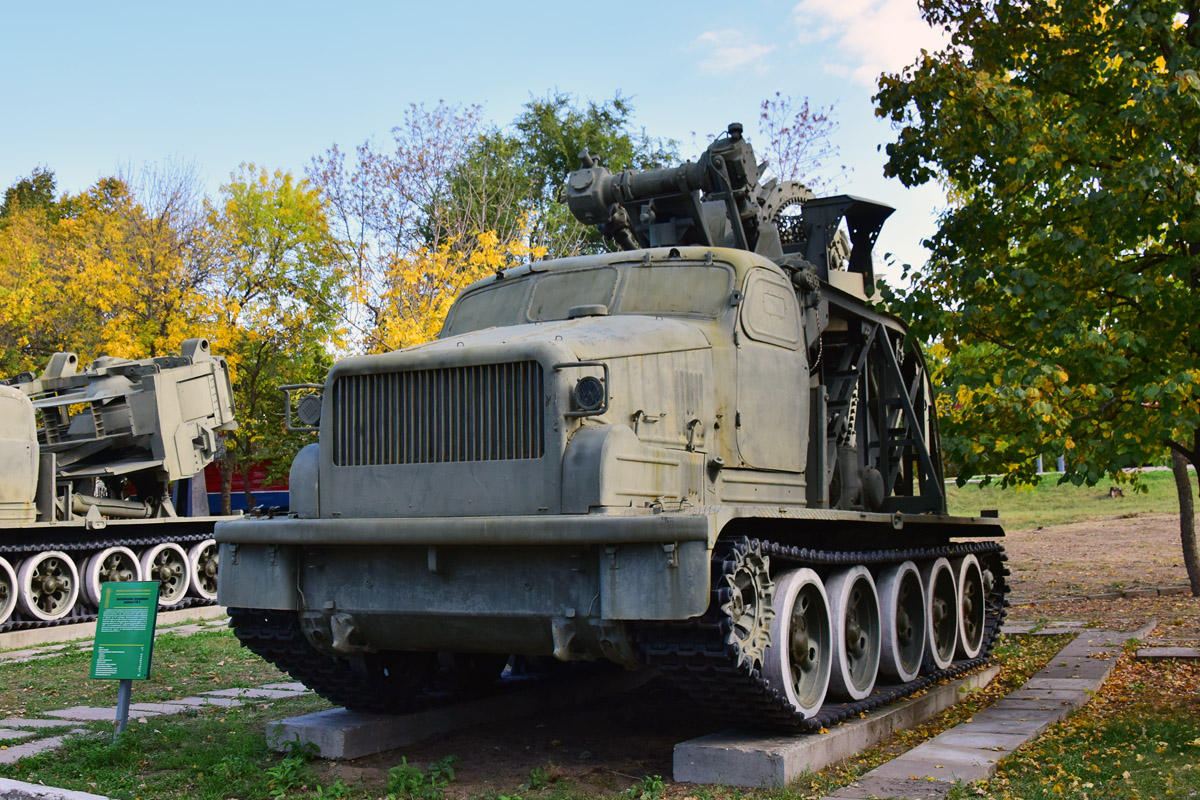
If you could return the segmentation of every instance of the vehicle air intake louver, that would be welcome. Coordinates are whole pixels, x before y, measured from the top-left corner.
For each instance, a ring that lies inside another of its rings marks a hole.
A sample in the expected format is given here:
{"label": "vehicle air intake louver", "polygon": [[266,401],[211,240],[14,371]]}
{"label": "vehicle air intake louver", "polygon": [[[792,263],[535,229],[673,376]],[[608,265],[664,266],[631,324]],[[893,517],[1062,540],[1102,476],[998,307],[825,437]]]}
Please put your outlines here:
{"label": "vehicle air intake louver", "polygon": [[541,458],[544,452],[543,370],[538,362],[527,361],[385,374],[350,375],[339,378],[333,386],[333,459],[336,466],[386,465]]}

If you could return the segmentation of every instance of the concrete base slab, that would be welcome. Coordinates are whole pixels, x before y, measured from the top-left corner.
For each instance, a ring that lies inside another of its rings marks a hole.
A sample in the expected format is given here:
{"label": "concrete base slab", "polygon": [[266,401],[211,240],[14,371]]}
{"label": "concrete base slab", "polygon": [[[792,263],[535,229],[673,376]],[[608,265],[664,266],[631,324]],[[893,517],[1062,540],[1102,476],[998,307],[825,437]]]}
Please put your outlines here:
{"label": "concrete base slab", "polygon": [[517,689],[501,695],[403,715],[382,715],[335,709],[269,723],[266,730],[268,743],[277,750],[283,750],[296,741],[314,744],[323,758],[351,759],[382,752],[417,742],[433,736],[481,724],[552,711],[634,689],[657,676],[657,670],[642,670],[637,672],[615,671],[523,689]]}
{"label": "concrete base slab", "polygon": [[16,740],[34,737],[39,735],[36,731],[16,729],[8,729],[0,728],[0,740]]}
{"label": "concrete base slab", "polygon": [[897,730],[911,727],[953,705],[971,689],[986,686],[999,673],[999,667],[992,666],[972,675],[931,688],[923,695],[869,712],[865,718],[844,723],[823,734],[769,736],[737,731],[724,731],[677,744],[674,753],[674,780],[681,781],[755,787],[784,786],[803,772],[817,770],[850,757],[860,750],[884,740]]}

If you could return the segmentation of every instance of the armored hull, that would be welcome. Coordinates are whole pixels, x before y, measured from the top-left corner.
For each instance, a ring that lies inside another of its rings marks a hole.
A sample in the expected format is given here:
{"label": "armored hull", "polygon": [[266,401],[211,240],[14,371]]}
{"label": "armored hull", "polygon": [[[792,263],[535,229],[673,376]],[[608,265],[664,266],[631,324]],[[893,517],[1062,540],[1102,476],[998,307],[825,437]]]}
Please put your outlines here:
{"label": "armored hull", "polygon": [[291,473],[292,512],[286,519],[225,521],[216,528],[222,568],[219,595],[244,643],[333,701],[360,710],[401,711],[446,679],[486,686],[512,656],[541,661],[609,660],[630,668],[652,665],[737,723],[811,730],[983,662],[1002,621],[1006,588],[1002,549],[989,539],[1003,535],[997,519],[946,515],[930,386],[920,353],[906,338],[903,324],[865,303],[866,275],[845,270],[831,279],[738,248],[682,244],[530,264],[469,287],[455,303],[439,341],[393,353],[349,359],[332,369],[323,389],[319,441],[299,454]]}

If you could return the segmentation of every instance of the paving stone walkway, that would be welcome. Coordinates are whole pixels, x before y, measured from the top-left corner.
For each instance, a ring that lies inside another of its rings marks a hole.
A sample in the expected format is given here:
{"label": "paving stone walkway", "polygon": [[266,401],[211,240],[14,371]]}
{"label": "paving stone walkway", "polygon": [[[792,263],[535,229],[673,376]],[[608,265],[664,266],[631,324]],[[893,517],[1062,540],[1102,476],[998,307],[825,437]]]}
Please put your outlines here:
{"label": "paving stone walkway", "polygon": [[[79,727],[78,722],[115,721],[115,707],[76,706],[45,712],[34,717],[8,717],[0,719],[0,742],[10,743],[0,746],[0,763],[12,763],[23,757],[58,748],[68,736],[89,732],[87,728]],[[311,694],[303,684],[292,682],[276,682],[253,688],[213,690],[178,699],[159,702],[131,703],[130,720],[135,723],[152,717],[177,714],[214,706],[229,708],[240,706],[247,701],[258,704]],[[90,651],[93,646],[91,639],[73,642],[49,644],[0,652],[0,665],[27,663],[77,651]],[[160,628],[156,632],[156,636],[186,636],[227,626],[227,619],[219,618]]]}
{"label": "paving stone walkway", "polygon": [[968,783],[992,777],[1000,760],[1086,703],[1111,672],[1126,640],[1145,637],[1157,624],[1153,621],[1135,632],[1085,630],[1058,622],[1061,632],[1078,632],[1077,637],[1054,657],[1051,662],[1016,691],[968,720],[869,772],[850,785],[830,795],[826,800],[866,800],[877,797],[922,800],[946,797],[957,782]]}
{"label": "paving stone walkway", "polygon": [[[33,755],[59,747],[68,735],[87,733],[87,728],[77,727],[78,722],[115,721],[115,709],[111,707],[74,706],[69,708],[48,711],[35,717],[11,717],[0,719],[0,741],[29,740],[0,747],[0,763],[11,763],[23,757]],[[158,702],[131,703],[130,708],[130,722],[144,722],[152,717],[178,714],[214,706],[229,708],[241,706],[246,702],[261,704],[277,700],[297,697],[312,694],[303,684],[292,682],[276,682],[253,688],[213,690],[178,699]]]}

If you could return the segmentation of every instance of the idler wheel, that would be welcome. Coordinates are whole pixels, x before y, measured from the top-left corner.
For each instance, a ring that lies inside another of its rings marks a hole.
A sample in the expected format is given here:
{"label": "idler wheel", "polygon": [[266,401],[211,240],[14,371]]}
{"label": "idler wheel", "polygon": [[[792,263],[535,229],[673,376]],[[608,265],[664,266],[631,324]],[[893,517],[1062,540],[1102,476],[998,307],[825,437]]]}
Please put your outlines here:
{"label": "idler wheel", "polygon": [[830,680],[830,694],[842,699],[861,700],[870,694],[874,686],[880,661],[881,641],[880,609],[875,585],[870,573],[865,566],[859,566],[833,573],[826,582],[826,590],[830,604],[832,623],[832,641],[834,657]]}
{"label": "idler wheel", "polygon": [[111,582],[142,581],[141,564],[133,551],[124,546],[111,547],[94,554],[87,559],[82,569],[84,595],[89,604],[99,607],[101,598],[101,584]]}
{"label": "idler wheel", "polygon": [[984,635],[985,619],[985,586],[983,573],[976,555],[970,554],[956,561],[952,564],[956,576],[957,590],[958,637],[957,652],[959,657],[970,659],[976,658],[981,652]]}
{"label": "idler wheel", "polygon": [[190,581],[188,593],[206,600],[215,601],[217,597],[218,546],[214,539],[207,539],[191,547],[188,553],[188,560]]}
{"label": "idler wheel", "polygon": [[922,566],[922,579],[924,587],[928,634],[925,667],[927,671],[945,669],[951,664],[956,650],[958,634],[958,595],[954,572],[947,558],[939,558]]}
{"label": "idler wheel", "polygon": [[177,605],[185,598],[190,582],[188,558],[180,545],[173,543],[160,543],[143,551],[140,560],[144,580],[160,582],[159,604],[163,606]]}
{"label": "idler wheel", "polygon": [[48,551],[31,556],[22,561],[17,571],[17,584],[19,588],[19,605],[22,611],[39,620],[48,621],[60,619],[68,614],[76,603],[79,592],[79,575],[75,564],[67,554],[59,551]]}
{"label": "idler wheel", "polygon": [[885,568],[880,574],[878,585],[881,617],[883,621],[882,649],[879,672],[881,676],[897,683],[906,683],[916,678],[922,665],[927,639],[927,625],[923,585],[916,565],[910,560]]}
{"label": "idler wheel", "polygon": [[770,627],[771,642],[764,650],[763,672],[774,688],[780,689],[792,707],[805,718],[812,717],[819,711],[828,690],[833,659],[832,632],[828,598],[820,577],[810,568],[801,568],[778,575],[775,582],[775,616]]}

